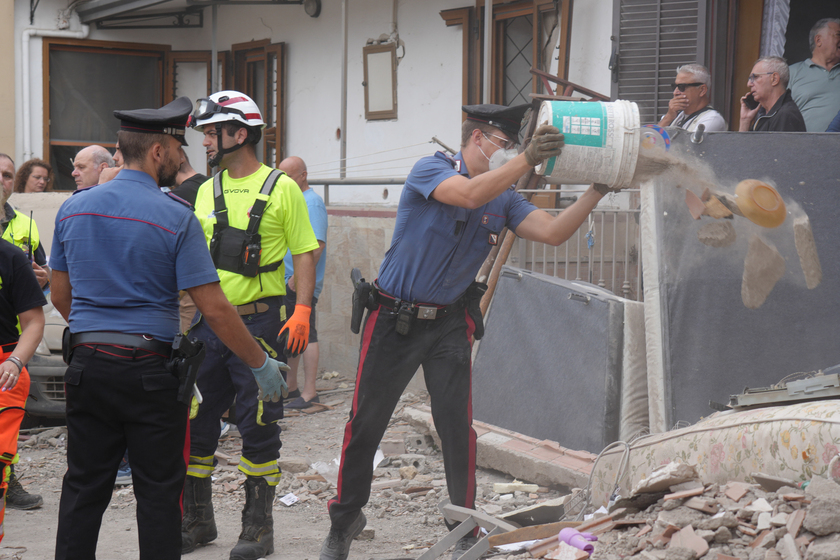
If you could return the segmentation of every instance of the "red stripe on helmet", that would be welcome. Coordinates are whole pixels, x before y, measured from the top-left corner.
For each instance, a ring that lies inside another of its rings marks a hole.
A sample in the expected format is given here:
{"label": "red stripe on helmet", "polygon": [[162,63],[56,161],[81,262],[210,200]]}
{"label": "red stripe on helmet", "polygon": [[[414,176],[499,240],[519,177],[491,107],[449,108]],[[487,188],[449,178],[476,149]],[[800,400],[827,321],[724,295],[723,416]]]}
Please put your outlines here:
{"label": "red stripe on helmet", "polygon": [[248,98],[244,97],[234,97],[222,102],[221,102],[216,103],[221,106],[225,106],[238,102],[245,102],[250,101]]}

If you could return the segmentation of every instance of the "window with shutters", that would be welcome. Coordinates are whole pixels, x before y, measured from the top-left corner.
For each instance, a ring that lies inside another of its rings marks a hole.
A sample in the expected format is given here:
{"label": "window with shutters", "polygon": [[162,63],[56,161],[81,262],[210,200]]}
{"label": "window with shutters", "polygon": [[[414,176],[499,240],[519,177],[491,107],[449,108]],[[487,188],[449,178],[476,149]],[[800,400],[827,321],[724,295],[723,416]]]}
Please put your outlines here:
{"label": "window with shutters", "polygon": [[[571,0],[493,0],[493,18],[491,48],[490,102],[498,104],[511,105],[530,102],[531,92],[542,92],[542,86],[530,72],[532,67],[548,72],[552,65],[551,56],[557,56],[557,76],[567,78],[568,48],[571,31]],[[482,103],[483,66],[484,0],[476,0],[475,6],[441,11],[441,16],[448,26],[459,25],[463,26],[463,67],[462,96],[464,105]]]}
{"label": "window with shutters", "polygon": [[708,65],[705,61],[706,13],[706,0],[614,0],[612,75],[612,98],[637,102],[642,124],[656,123],[667,110],[668,104],[673,95],[672,84],[676,76],[676,68],[684,64],[697,63]]}

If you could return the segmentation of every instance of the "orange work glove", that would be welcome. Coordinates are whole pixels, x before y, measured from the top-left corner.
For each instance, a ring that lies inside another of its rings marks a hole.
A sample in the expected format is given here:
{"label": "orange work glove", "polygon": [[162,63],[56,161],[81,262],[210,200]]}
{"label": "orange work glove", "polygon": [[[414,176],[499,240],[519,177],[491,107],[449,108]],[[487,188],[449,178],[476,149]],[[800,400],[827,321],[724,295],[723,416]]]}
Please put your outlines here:
{"label": "orange work glove", "polygon": [[285,324],[278,334],[278,341],[284,348],[284,353],[289,357],[296,357],[304,352],[308,343],[310,322],[311,306],[302,305],[298,303],[295,307],[294,313],[287,320]]}

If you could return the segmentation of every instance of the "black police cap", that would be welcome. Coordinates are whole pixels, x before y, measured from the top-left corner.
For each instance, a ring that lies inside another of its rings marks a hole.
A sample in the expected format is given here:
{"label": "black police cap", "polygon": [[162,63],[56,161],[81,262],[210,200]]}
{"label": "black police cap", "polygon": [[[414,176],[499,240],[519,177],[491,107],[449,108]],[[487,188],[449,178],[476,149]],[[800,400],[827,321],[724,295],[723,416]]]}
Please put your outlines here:
{"label": "black police cap", "polygon": [[486,123],[499,129],[507,135],[512,140],[518,142],[519,133],[525,113],[532,106],[529,104],[524,104],[510,107],[501,105],[489,104],[474,105],[462,106],[462,110],[467,114],[467,119],[473,121]]}
{"label": "black police cap", "polygon": [[170,103],[158,109],[140,109],[123,111],[115,110],[113,115],[121,121],[120,129],[131,132],[143,133],[170,134],[180,141],[182,145],[187,146],[185,132],[190,114],[192,110],[192,102],[186,97],[179,97]]}

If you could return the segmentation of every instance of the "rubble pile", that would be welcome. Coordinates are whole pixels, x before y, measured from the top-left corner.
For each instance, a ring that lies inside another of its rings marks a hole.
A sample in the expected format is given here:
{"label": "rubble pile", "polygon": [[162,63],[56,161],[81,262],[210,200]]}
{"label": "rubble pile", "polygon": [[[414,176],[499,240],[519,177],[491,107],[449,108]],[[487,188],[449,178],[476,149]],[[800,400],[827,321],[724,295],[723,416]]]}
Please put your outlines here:
{"label": "rubble pile", "polygon": [[[576,529],[597,535],[591,558],[599,560],[618,560],[628,558],[654,560],[840,560],[840,485],[832,480],[816,476],[803,488],[784,485],[771,477],[756,484],[734,481],[722,486],[717,484],[704,485],[697,480],[677,484],[664,490],[643,491],[628,499],[619,500],[611,509],[609,514],[580,525]],[[590,556],[583,551],[558,542],[556,536],[528,545],[528,551],[496,558],[515,560],[538,557],[582,560]]]}

